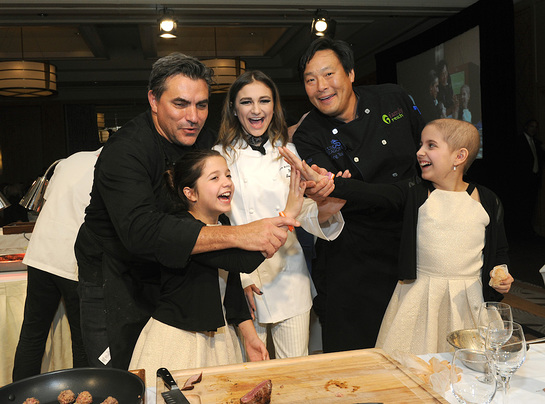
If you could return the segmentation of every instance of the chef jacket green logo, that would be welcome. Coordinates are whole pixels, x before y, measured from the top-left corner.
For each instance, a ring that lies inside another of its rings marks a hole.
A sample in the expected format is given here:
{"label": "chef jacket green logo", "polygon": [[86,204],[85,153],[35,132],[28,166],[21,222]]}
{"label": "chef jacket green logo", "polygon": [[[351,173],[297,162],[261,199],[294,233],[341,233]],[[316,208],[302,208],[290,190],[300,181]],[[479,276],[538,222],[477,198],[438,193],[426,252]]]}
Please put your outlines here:
{"label": "chef jacket green logo", "polygon": [[395,121],[400,119],[404,117],[404,116],[402,108],[398,108],[397,110],[383,115],[382,118],[383,122],[384,122],[389,125],[392,121]]}

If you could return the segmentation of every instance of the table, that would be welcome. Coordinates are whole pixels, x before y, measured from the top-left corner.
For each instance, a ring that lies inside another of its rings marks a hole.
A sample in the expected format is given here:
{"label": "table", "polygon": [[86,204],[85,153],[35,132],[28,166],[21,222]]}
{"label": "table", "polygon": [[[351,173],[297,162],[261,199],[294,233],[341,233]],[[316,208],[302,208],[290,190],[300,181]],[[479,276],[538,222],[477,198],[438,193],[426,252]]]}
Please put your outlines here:
{"label": "table", "polygon": [[[14,358],[24,314],[24,306],[26,295],[27,274],[24,272],[0,273],[0,322],[2,326],[0,330],[0,386],[11,383]],[[41,369],[42,373],[61,369],[72,368],[72,356],[70,328],[65,313],[64,304],[60,304],[52,324],[49,336],[47,341]]]}
{"label": "table", "polygon": [[[526,361],[520,369],[516,372],[511,381],[511,388],[509,394],[510,403],[540,403],[545,402],[545,360],[545,344],[539,344],[531,345]],[[256,365],[252,364],[231,365],[220,367],[202,368],[197,371],[203,371],[203,379],[210,373],[216,374],[223,369],[225,375],[233,378],[231,371],[234,369],[239,372],[244,368],[251,368]],[[156,394],[157,388],[148,388],[146,391],[146,404],[163,404],[164,402],[161,396]],[[312,358],[321,356],[323,358],[319,362],[330,367],[334,365],[335,361],[331,356],[337,354],[320,354],[307,357]],[[186,370],[184,371],[171,371],[179,383],[185,381],[184,376],[194,374],[197,370]],[[450,361],[452,357],[451,353],[420,355],[420,357],[428,361],[434,356],[442,360],[446,360]],[[458,404],[452,393],[448,392],[445,397],[447,402],[453,404]],[[502,404],[502,399],[501,394],[497,394],[492,402],[494,404]],[[192,404],[198,402],[189,390],[187,394],[189,400]],[[284,368],[287,375],[298,367],[289,365]],[[268,361],[271,365],[277,361],[295,361],[300,358],[294,358],[285,360],[287,359]],[[384,404],[398,402],[394,401],[383,400]],[[277,386],[273,386],[273,399],[272,403],[274,404],[274,391]],[[313,360],[301,358],[304,361],[308,361],[313,364]],[[267,362],[262,362],[262,365],[257,365],[267,367]],[[336,398],[334,402],[341,402],[341,400]],[[469,368],[463,370],[472,372]],[[162,385],[159,391],[164,391]],[[351,355],[348,353],[343,353],[343,355]],[[364,351],[375,351],[373,350],[361,350]]]}
{"label": "table", "polygon": [[[0,231],[0,255],[25,253],[28,245],[31,234],[29,233],[25,233],[9,235],[5,235]],[[7,271],[11,271],[26,270],[26,265],[19,262],[9,262],[11,263],[0,262],[0,273]]]}
{"label": "table", "polygon": [[[32,233],[5,234],[3,234],[3,229],[4,228],[0,227],[0,255],[13,254],[22,254],[26,252]],[[26,265],[21,265],[17,270],[26,270]]]}
{"label": "table", "polygon": [[[517,372],[513,375],[510,383],[509,402],[514,403],[545,403],[545,343],[530,345],[525,362]],[[427,361],[433,356],[443,360],[451,361],[452,357],[452,353],[441,353],[443,354],[425,355],[420,355],[420,357]],[[493,399],[492,404],[502,404],[502,392],[498,391]],[[454,404],[459,403],[449,390],[445,396],[449,403]],[[464,367],[463,372],[477,373]]]}
{"label": "table", "polygon": [[[0,386],[11,383],[14,357],[24,315],[24,307],[26,295],[27,276],[25,264],[20,264],[21,268],[10,268],[10,272],[0,270]],[[54,319],[46,345],[41,371],[45,372],[72,367],[72,358],[70,330],[65,313],[64,304],[60,304]],[[0,254],[11,254],[24,253],[28,244],[29,234],[16,234],[14,235],[0,235]]]}
{"label": "table", "polygon": [[[241,397],[262,381],[270,379],[273,384],[271,403],[311,403],[315,404],[376,402],[407,403],[448,403],[411,372],[392,359],[380,349],[366,349],[350,351],[322,354],[293,358],[184,370],[170,370],[173,376],[181,385],[193,374],[203,372],[202,381],[186,394],[191,404],[206,403],[238,403]],[[156,388],[159,393],[166,389],[160,380]],[[159,398],[158,403],[162,403],[162,397],[158,394]]]}

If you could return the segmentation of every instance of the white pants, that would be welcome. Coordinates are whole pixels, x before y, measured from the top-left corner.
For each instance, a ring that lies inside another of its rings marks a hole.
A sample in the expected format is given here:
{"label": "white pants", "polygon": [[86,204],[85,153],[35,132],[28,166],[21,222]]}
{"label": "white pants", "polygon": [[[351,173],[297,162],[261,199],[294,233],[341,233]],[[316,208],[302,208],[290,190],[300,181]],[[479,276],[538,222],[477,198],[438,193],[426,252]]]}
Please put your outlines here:
{"label": "white pants", "polygon": [[255,319],[254,324],[259,338],[267,345],[267,331],[270,330],[275,351],[275,359],[283,358],[304,356],[308,356],[309,333],[310,311],[293,317],[277,323],[259,323]]}

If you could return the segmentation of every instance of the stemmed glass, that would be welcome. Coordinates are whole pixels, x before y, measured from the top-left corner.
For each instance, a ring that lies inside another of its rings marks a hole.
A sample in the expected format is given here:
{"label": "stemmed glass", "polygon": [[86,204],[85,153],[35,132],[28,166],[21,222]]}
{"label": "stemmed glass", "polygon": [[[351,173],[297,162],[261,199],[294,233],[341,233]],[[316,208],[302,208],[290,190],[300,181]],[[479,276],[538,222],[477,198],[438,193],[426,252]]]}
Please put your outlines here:
{"label": "stemmed glass", "polygon": [[461,403],[480,403],[485,404],[490,403],[494,396],[496,391],[497,382],[494,376],[482,378],[478,377],[475,373],[465,370],[459,374],[456,372],[456,368],[460,368],[462,364],[473,369],[482,369],[486,373],[491,373],[493,368],[490,358],[485,352],[471,349],[457,349],[454,353],[450,371],[451,383],[451,389],[457,400]]}
{"label": "stemmed glass", "polygon": [[[492,322],[511,321],[513,320],[512,309],[507,303],[489,301],[482,303],[479,311],[477,328],[482,339],[484,345],[487,334],[487,327]],[[507,335],[503,335],[505,341],[510,336],[510,330],[505,330]],[[500,344],[504,341],[501,340],[502,336],[497,334],[497,343]],[[493,377],[489,374],[486,374],[480,378],[483,379]]]}
{"label": "stemmed glass", "polygon": [[503,389],[503,403],[508,404],[508,396],[509,384],[511,377],[519,368],[525,360],[526,356],[526,343],[524,333],[520,324],[509,321],[504,321],[500,322],[496,321],[490,323],[488,327],[485,345],[486,352],[492,361],[496,375]]}
{"label": "stemmed glass", "polygon": [[499,302],[483,302],[480,309],[478,318],[478,322],[477,326],[479,331],[480,336],[485,340],[486,336],[486,331],[488,324],[494,321],[500,320],[509,321],[513,321],[513,317],[511,308],[508,304]]}

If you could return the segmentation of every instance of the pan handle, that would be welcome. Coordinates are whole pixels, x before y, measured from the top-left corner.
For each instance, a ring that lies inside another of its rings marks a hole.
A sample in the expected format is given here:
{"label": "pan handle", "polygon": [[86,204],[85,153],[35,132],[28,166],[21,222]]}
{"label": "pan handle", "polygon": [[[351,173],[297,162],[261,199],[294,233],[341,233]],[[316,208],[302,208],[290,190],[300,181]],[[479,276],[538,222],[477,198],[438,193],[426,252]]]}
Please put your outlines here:
{"label": "pan handle", "polygon": [[159,368],[157,371],[157,377],[160,377],[163,381],[166,386],[169,390],[179,390],[179,388],[175,380],[167,368]]}

